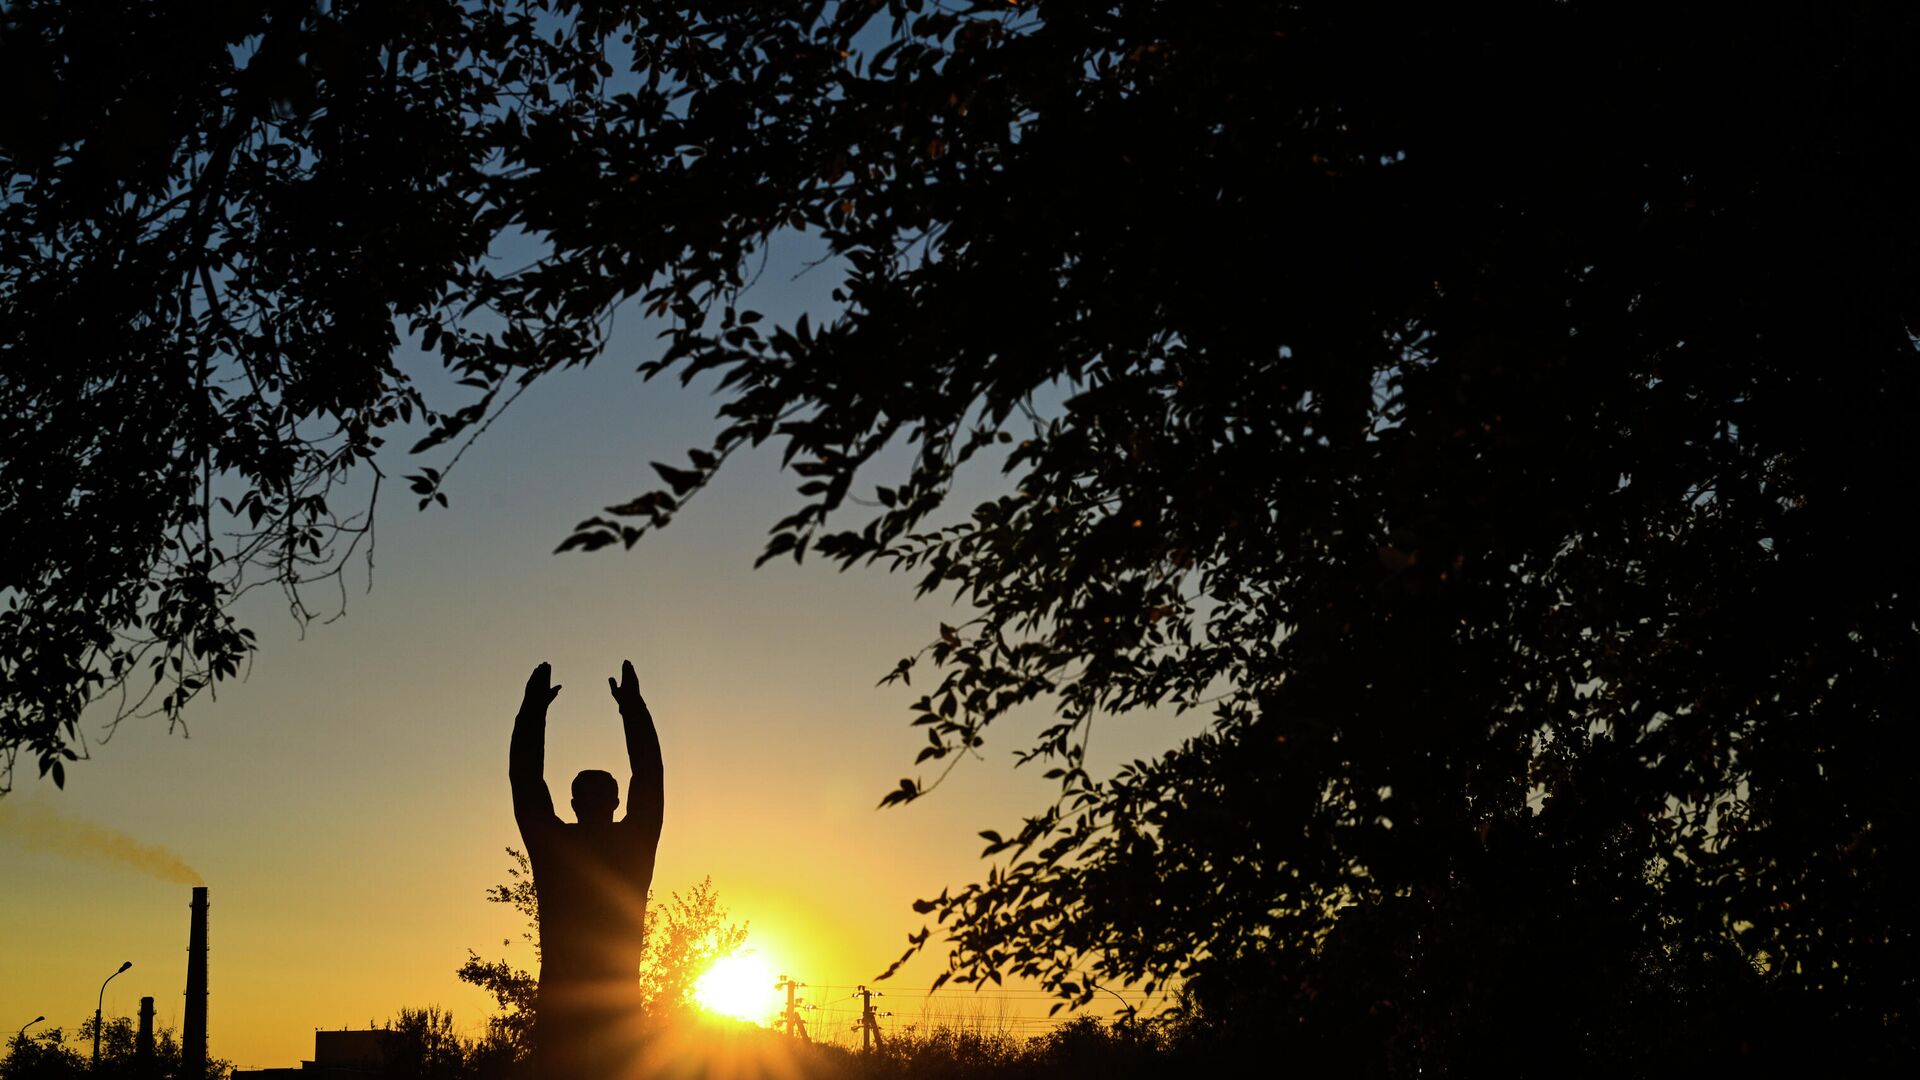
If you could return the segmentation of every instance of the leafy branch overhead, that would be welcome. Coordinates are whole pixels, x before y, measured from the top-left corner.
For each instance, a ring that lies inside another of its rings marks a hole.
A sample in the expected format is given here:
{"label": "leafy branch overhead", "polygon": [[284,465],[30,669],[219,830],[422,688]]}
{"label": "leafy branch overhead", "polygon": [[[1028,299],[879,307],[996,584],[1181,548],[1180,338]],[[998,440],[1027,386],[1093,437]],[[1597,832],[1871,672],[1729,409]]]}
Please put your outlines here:
{"label": "leafy branch overhead", "polygon": [[[1597,1060],[1639,1045],[1663,1061],[1700,1061],[1783,1038],[1713,1002],[1792,1002],[1800,1032],[1894,1025],[1917,959],[1894,855],[1912,842],[1897,763],[1911,760],[1895,674],[1914,653],[1911,571],[1859,558],[1860,544],[1898,528],[1874,468],[1894,460],[1913,381],[1913,132],[1855,122],[1913,89],[1898,58],[1914,27],[1887,4],[1761,24],[1634,4],[1374,11],[1371,5],[929,5],[893,2],[740,17],[694,4],[653,56],[699,56],[662,77],[685,94],[663,113],[625,101],[576,122],[567,146],[641,162],[647,204],[623,202],[623,171],[606,171],[594,231],[563,227],[583,188],[532,157],[511,182],[555,224],[553,261],[526,285],[543,297],[637,294],[670,323],[645,373],[717,378],[721,429],[702,457],[655,467],[664,484],[581,524],[563,547],[626,545],[671,520],[732,451],[775,440],[800,500],[763,553],[882,565],[979,612],[892,673],[921,682],[919,763],[954,764],[1012,710],[1037,703],[1058,715],[1019,753],[1060,785],[1055,801],[987,840],[985,880],[931,899],[959,982],[1034,977],[1083,1006],[1103,983],[1186,987],[1193,1007],[1220,1017],[1298,1016],[1301,1054],[1376,1046],[1382,1062],[1537,1062],[1574,1045]],[[836,310],[771,327],[742,304],[749,256],[790,227],[822,237],[841,276]],[[1157,710],[1203,712],[1206,733],[1096,776],[1088,741],[1104,717]],[[956,521],[935,518],[968,460],[1003,470],[1007,489]],[[905,476],[867,476],[892,447],[910,451]],[[931,778],[908,777],[881,802],[913,802]]]}
{"label": "leafy branch overhead", "polygon": [[[23,750],[58,784],[87,746],[80,716],[101,702],[108,734],[128,717],[158,714],[177,726],[189,701],[246,668],[256,641],[228,612],[252,588],[277,587],[302,625],[316,617],[313,585],[341,586],[347,562],[371,554],[383,430],[421,421],[440,434],[486,418],[471,405],[439,416],[394,363],[402,325],[493,400],[556,335],[576,345],[577,328],[553,332],[509,319],[497,335],[462,317],[485,307],[489,252],[515,215],[488,198],[499,169],[499,139],[593,85],[576,43],[551,41],[537,21],[550,4],[424,2],[400,4],[10,3],[0,15],[0,77],[9,106],[0,112],[0,480],[8,544],[0,564],[0,791]],[[422,503],[438,499],[441,474],[427,468],[412,484]]]}

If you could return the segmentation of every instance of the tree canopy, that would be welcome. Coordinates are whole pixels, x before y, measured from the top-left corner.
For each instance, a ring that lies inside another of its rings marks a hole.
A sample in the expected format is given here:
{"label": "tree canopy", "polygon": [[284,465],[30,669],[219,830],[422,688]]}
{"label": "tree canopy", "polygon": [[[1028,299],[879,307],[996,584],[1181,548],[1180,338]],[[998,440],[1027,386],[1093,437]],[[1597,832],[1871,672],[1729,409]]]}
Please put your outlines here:
{"label": "tree canopy", "polygon": [[[1915,375],[1916,130],[1886,106],[1913,98],[1914,14],[1898,4],[1331,3],[554,2],[146,5],[93,42],[65,8],[20,3],[5,14],[9,114],[0,319],[7,359],[6,739],[59,765],[81,703],[135,668],[130,627],[223,676],[250,645],[222,614],[241,552],[209,546],[215,470],[252,485],[234,505],[275,553],[330,550],[303,492],[365,458],[379,430],[427,406],[391,364],[402,326],[477,392],[432,414],[427,449],[472,436],[525,381],[596,356],[607,311],[632,297],[671,323],[648,375],[719,373],[718,436],[564,539],[563,550],[631,545],[676,514],[740,447],[775,441],[800,483],[765,553],[880,564],[979,611],[894,671],[928,690],[914,714],[938,769],[983,743],[1009,708],[1043,701],[1059,718],[1024,755],[1060,783],[1058,800],[987,839],[985,879],[928,900],[961,981],[1031,975],[1081,1005],[1104,983],[1184,986],[1193,1011],[1359,1073],[1670,1072],[1703,1061],[1824,1049],[1877,1067],[1912,1059],[1916,982],[1912,708],[1902,706],[1917,644],[1912,562],[1899,554]],[[756,260],[791,229],[823,237],[840,280],[835,306],[778,326],[745,306]],[[1104,777],[1084,768],[1101,717],[1140,708],[1206,709],[1207,732]],[[997,446],[1008,491],[942,528],[955,469]],[[113,58],[189,26],[199,66]],[[542,245],[532,266],[494,275],[477,258],[510,231]],[[872,475],[888,446],[911,449],[904,476]],[[442,471],[409,478],[422,501],[441,496]],[[100,557],[58,541],[86,524]],[[885,801],[921,797],[917,775]]]}
{"label": "tree canopy", "polygon": [[172,1028],[163,1026],[153,1033],[152,1041],[143,1053],[135,1021],[129,1017],[103,1018],[99,1033],[97,1064],[89,1053],[95,1037],[95,1017],[88,1016],[70,1032],[58,1027],[14,1033],[0,1058],[0,1078],[7,1080],[76,1080],[83,1077],[114,1078],[118,1080],[209,1080],[227,1075],[231,1070],[230,1062],[214,1059],[198,1075],[185,1063],[182,1049]]}
{"label": "tree canopy", "polygon": [[[124,717],[150,711],[177,723],[188,700],[244,665],[254,640],[227,612],[240,593],[265,584],[284,588],[297,619],[312,616],[299,588],[336,573],[373,525],[369,506],[338,507],[335,489],[371,460],[383,429],[411,419],[426,404],[393,363],[399,325],[433,333],[460,289],[474,283],[500,225],[483,211],[501,97],[546,95],[567,80],[523,5],[277,3],[17,3],[0,14],[0,335],[0,511],[7,523],[0,621],[0,746],[9,782],[17,752],[28,750],[57,784],[81,747],[80,712],[103,698]],[[507,348],[476,335],[447,350]]]}

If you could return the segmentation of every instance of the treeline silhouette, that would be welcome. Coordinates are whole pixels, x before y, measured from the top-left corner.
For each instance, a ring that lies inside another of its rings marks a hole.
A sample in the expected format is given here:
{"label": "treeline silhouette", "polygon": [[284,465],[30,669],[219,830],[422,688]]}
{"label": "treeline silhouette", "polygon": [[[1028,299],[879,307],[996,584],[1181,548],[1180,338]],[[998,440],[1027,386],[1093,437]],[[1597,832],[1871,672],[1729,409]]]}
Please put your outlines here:
{"label": "treeline silhouette", "polygon": [[[821,1030],[816,1043],[701,1011],[693,1002],[694,985],[707,967],[747,946],[748,927],[731,921],[710,877],[681,892],[648,897],[646,956],[638,974],[641,1004],[636,1023],[645,1032],[635,1074],[652,1077],[753,1076],[852,1078],[927,1077],[1156,1076],[1177,1068],[1229,1066],[1216,1030],[1196,1014],[1108,1024],[1083,1014],[1034,1039],[1020,1038],[1007,1021],[982,1016],[958,1023],[925,1024],[885,1035],[869,1050],[852,1050]],[[478,1036],[462,1036],[451,1014],[435,1006],[403,1010],[385,1026],[395,1033],[384,1068],[387,1076],[439,1080],[531,1080],[536,1074],[532,1042],[538,1005],[537,978],[507,959],[486,960],[471,952],[456,977],[492,995],[498,1009]],[[538,950],[538,902],[527,854],[509,846],[506,880],[488,890],[487,901],[509,907],[526,920],[522,939]],[[948,997],[962,1003],[971,995],[955,990]]]}
{"label": "treeline silhouette", "polygon": [[[718,1077],[772,1077],[813,1080],[941,1080],[980,1077],[1033,1080],[1095,1076],[1106,1080],[1188,1075],[1253,1073],[1262,1067],[1256,1060],[1234,1060],[1222,1053],[1217,1036],[1203,1025],[1175,1021],[1111,1023],[1083,1015],[1041,1036],[1025,1039],[987,1023],[937,1027],[888,1036],[868,1051],[828,1042],[806,1042],[752,1024],[704,1016],[683,1016],[655,1032],[636,1074],[666,1080]],[[523,1062],[502,1059],[498,1046],[486,1038],[466,1043],[444,1027],[427,1042],[410,1043],[388,1072],[396,1080],[522,1080],[531,1076]],[[404,1018],[397,1026],[411,1033],[418,1021]]]}
{"label": "treeline silhouette", "polygon": [[62,1080],[89,1076],[106,1080],[212,1080],[227,1075],[232,1065],[224,1060],[209,1060],[203,1074],[195,1075],[186,1067],[179,1042],[172,1028],[156,1028],[151,1053],[141,1054],[135,1022],[129,1017],[108,1018],[101,1025],[98,1067],[90,1064],[95,1021],[88,1016],[70,1032],[60,1026],[15,1034],[0,1061],[0,1080]]}
{"label": "treeline silhouette", "polygon": [[[1024,1039],[990,1020],[890,1034],[869,1052],[831,1043],[808,1043],[762,1027],[680,1009],[653,1017],[647,1060],[635,1064],[647,1076],[665,1078],[717,1076],[882,1080],[895,1077],[942,1078],[1141,1077],[1167,1075],[1177,1068],[1226,1065],[1211,1034],[1201,1026],[1174,1021],[1109,1023],[1081,1015],[1042,1036]],[[385,1059],[366,1074],[401,1080],[536,1080],[528,1044],[493,1022],[479,1036],[462,1035],[452,1013],[431,1005],[404,1009],[380,1026],[394,1035],[385,1044]],[[136,1051],[134,1021],[120,1017],[105,1020],[98,1070],[89,1069],[92,1018],[72,1029],[54,1028],[15,1037],[0,1064],[0,1080],[75,1080],[87,1076],[118,1080],[215,1080],[232,1070],[229,1061],[211,1061],[202,1079],[184,1073],[178,1042],[171,1028],[156,1032],[154,1053],[144,1061]]]}
{"label": "treeline silhouette", "polygon": [[[1042,1036],[1024,1040],[990,1021],[889,1035],[870,1050],[799,1040],[763,1027],[689,1010],[655,1018],[641,1057],[632,1064],[631,1075],[658,1080],[691,1080],[706,1077],[776,1077],[786,1080],[870,1080],[988,1077],[1016,1080],[1088,1076],[1104,1080],[1243,1071],[1218,1052],[1218,1040],[1204,1026],[1173,1021],[1107,1023],[1090,1016],[1081,1016]],[[430,1005],[421,1009],[404,1009],[384,1026],[396,1036],[387,1043],[386,1060],[370,1073],[397,1080],[537,1080],[533,1061],[523,1046],[491,1029],[476,1037],[463,1036],[451,1013]]]}

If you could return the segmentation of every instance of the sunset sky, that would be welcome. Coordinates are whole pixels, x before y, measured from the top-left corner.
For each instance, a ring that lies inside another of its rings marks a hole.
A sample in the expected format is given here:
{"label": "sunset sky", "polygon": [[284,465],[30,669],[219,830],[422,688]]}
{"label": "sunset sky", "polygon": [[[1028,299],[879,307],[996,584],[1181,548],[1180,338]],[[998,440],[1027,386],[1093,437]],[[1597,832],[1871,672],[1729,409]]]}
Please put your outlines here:
{"label": "sunset sky", "polygon": [[[600,766],[627,777],[619,723],[603,680],[631,657],[662,734],[668,808],[654,886],[661,896],[710,876],[735,919],[751,922],[750,944],[771,968],[812,984],[811,1001],[835,1001],[882,971],[923,923],[910,902],[984,873],[978,830],[1013,826],[1046,803],[1052,784],[1011,766],[1011,751],[1045,719],[1042,709],[1009,724],[930,797],[905,808],[874,810],[925,742],[905,708],[922,691],[875,680],[959,617],[945,597],[914,601],[909,578],[785,560],[751,569],[769,526],[798,504],[772,445],[733,463],[672,527],[627,553],[549,555],[574,522],[653,486],[648,460],[676,461],[713,431],[713,396],[633,375],[653,339],[634,311],[599,364],[538,383],[467,455],[452,479],[452,508],[417,514],[399,475],[441,458],[406,459],[406,436],[392,437],[369,595],[364,561],[350,568],[346,618],[299,635],[276,592],[257,591],[240,610],[263,644],[250,677],[190,710],[191,739],[167,734],[162,720],[132,721],[101,746],[98,718],[87,727],[94,758],[70,768],[64,792],[36,779],[25,757],[14,793],[0,803],[0,1025],[7,1033],[39,1014],[70,1029],[89,1016],[100,981],[125,959],[135,966],[107,987],[107,1014],[132,1015],[142,994],[155,996],[160,1023],[177,1027],[184,979],[188,888],[123,866],[27,847],[22,822],[51,811],[173,850],[207,880],[211,899],[210,1051],[243,1067],[286,1066],[312,1054],[312,1029],[382,1022],[401,1008],[440,1004],[477,1033],[491,1002],[453,977],[468,949],[531,963],[514,913],[484,900],[518,842],[506,786],[507,738],[527,671],[544,659],[564,689],[550,712],[547,777],[560,807],[575,771]],[[1197,721],[1159,717],[1108,721],[1093,740],[1092,771],[1166,748]],[[790,315],[832,289],[827,267],[796,277],[797,252],[769,268],[754,299],[772,316]],[[1016,986],[1006,991],[943,990],[935,1011],[1044,1016],[1049,999]],[[917,1021],[922,988],[945,966],[945,949],[932,947],[884,988],[897,1025]],[[1000,483],[990,466],[975,473],[964,504]],[[824,1027],[846,1028],[854,1006],[840,999]],[[312,600],[337,606],[338,594],[320,587]]]}

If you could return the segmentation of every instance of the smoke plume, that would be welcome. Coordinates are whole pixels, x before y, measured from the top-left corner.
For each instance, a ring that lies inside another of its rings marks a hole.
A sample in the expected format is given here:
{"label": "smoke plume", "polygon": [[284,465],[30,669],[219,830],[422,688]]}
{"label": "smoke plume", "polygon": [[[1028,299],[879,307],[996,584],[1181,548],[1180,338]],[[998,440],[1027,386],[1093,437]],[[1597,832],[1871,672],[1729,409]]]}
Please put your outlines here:
{"label": "smoke plume", "polygon": [[119,831],[87,821],[64,816],[45,801],[25,801],[15,796],[0,799],[0,835],[30,850],[48,852],[83,861],[126,867],[176,884],[201,885],[204,879],[178,855],[163,847],[145,844]]}

